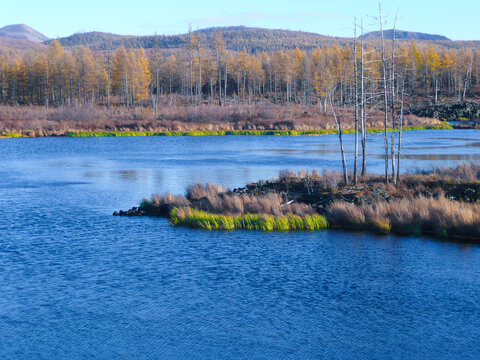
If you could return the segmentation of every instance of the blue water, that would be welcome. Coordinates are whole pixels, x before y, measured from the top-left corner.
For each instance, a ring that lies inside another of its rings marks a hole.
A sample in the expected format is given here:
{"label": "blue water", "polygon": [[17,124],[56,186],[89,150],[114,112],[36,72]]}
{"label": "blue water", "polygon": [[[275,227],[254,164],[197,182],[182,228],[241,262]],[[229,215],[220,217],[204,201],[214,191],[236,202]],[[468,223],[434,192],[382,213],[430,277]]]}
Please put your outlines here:
{"label": "blue water", "polygon": [[[0,142],[0,359],[324,359],[480,359],[480,246],[442,242],[427,238],[377,237],[368,234],[325,231],[309,233],[210,232],[171,227],[165,219],[112,217],[113,210],[127,209],[155,191],[181,193],[189,183],[213,181],[232,188],[258,179],[276,176],[281,169],[340,169],[335,136],[311,137],[175,137],[70,139],[66,138],[13,139]],[[413,171],[476,161],[480,159],[480,132],[472,130],[410,132],[406,134],[404,169]],[[369,169],[381,172],[382,136],[369,135]]]}

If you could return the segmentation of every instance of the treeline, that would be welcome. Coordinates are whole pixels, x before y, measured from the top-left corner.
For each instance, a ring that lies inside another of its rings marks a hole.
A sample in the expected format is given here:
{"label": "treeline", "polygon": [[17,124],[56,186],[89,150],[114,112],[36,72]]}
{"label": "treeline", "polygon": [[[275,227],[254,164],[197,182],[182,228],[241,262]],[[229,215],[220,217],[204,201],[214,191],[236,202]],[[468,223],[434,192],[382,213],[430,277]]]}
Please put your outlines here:
{"label": "treeline", "polygon": [[[364,44],[359,39],[356,46],[347,45],[342,47],[336,45],[319,47],[312,51],[291,50],[250,54],[245,51],[237,52],[227,50],[221,33],[217,33],[214,45],[206,49],[192,31],[187,36],[183,50],[166,56],[158,47],[147,52],[143,49],[126,49],[121,46],[115,51],[94,52],[87,47],[78,47],[66,51],[57,40],[50,43],[46,49],[37,49],[18,53],[5,48],[0,54],[0,103],[5,104],[56,106],[72,104],[118,105],[132,106],[136,105],[153,106],[155,113],[161,96],[176,94],[179,100],[189,104],[214,103],[222,105],[233,101],[248,104],[261,100],[285,104],[319,104],[326,110],[329,98],[338,105],[353,106],[355,102],[355,67],[362,63],[365,92],[365,107],[378,104],[383,92],[382,48]],[[440,97],[462,100],[479,92],[480,72],[480,51],[467,48],[458,50],[413,43],[397,43],[395,53],[388,49],[392,42],[386,42],[386,54],[395,65],[395,81],[402,81],[407,95],[427,98],[434,103],[438,102]]]}

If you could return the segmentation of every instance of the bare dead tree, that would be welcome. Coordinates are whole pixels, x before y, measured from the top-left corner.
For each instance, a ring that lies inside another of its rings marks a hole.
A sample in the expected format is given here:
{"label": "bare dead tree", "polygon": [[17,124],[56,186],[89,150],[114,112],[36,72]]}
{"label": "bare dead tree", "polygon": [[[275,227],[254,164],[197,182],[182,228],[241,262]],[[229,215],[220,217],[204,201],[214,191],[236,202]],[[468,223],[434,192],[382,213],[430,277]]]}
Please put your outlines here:
{"label": "bare dead tree", "polygon": [[194,43],[195,41],[193,33],[191,24],[189,24],[188,35],[188,45],[187,43],[188,48],[187,49],[188,53],[189,65],[189,88],[190,104],[193,104],[193,55]]}
{"label": "bare dead tree", "polygon": [[348,173],[346,160],[344,148],[343,143],[343,137],[341,120],[341,116],[339,113],[337,117],[337,111],[336,113],[332,98],[334,94],[330,94],[330,98],[329,96],[331,110],[334,118],[337,129],[338,134],[342,161],[342,164],[344,180],[345,185],[348,185]]}
{"label": "bare dead tree", "polygon": [[106,65],[107,85],[107,108],[110,108],[110,102],[111,82],[111,64],[112,56],[110,51],[107,51],[106,54]]}
{"label": "bare dead tree", "polygon": [[227,96],[227,89],[228,71],[228,60],[226,57],[225,61],[225,65],[224,82],[224,103],[226,106]]}
{"label": "bare dead tree", "polygon": [[403,128],[404,110],[405,83],[406,76],[407,74],[408,60],[407,58],[405,62],[404,73],[402,78],[401,93],[400,105],[399,128],[398,142],[397,159],[397,163],[396,184],[400,183],[400,165],[402,150],[402,132]]}
{"label": "bare dead tree", "polygon": [[202,99],[203,95],[202,90],[202,51],[199,40],[198,42],[197,40],[196,46],[198,61],[198,74],[197,95],[197,105],[201,104]]}
{"label": "bare dead tree", "polygon": [[356,17],[354,23],[354,95],[355,117],[355,138],[354,161],[354,175],[353,182],[356,187],[357,181],[358,173],[357,175],[358,155],[358,121],[359,115],[358,110],[358,83],[357,48],[357,28]]}
{"label": "bare dead tree", "polygon": [[388,148],[388,140],[387,136],[388,128],[388,112],[387,77],[387,67],[385,55],[385,47],[384,38],[383,25],[382,10],[380,2],[379,5],[379,16],[381,39],[381,46],[382,68],[383,87],[384,109],[384,131],[385,153],[385,182],[389,183],[388,174],[389,157]]}
{"label": "bare dead tree", "polygon": [[396,44],[395,40],[396,36],[396,29],[397,13],[394,21],[392,42],[391,65],[391,76],[390,80],[391,100],[390,104],[391,108],[392,123],[391,146],[392,171],[392,180],[396,185],[395,154],[396,119],[395,106],[395,48]]}
{"label": "bare dead tree", "polygon": [[470,79],[473,65],[473,53],[472,56],[469,56],[469,60],[470,60],[468,64],[466,73],[463,84],[463,89],[461,101],[465,101],[467,88],[469,79]]}
{"label": "bare dead tree", "polygon": [[366,161],[367,157],[366,150],[366,105],[365,82],[365,77],[364,79],[365,69],[364,51],[363,38],[364,34],[363,27],[363,18],[361,24],[361,45],[360,43],[361,51],[361,60],[360,64],[361,68],[360,73],[361,73],[360,88],[361,86],[360,95],[360,110],[361,122],[362,144],[362,170],[361,174],[363,177],[366,173],[366,169],[367,165]]}
{"label": "bare dead tree", "polygon": [[215,39],[216,61],[217,59],[218,81],[218,94],[219,106],[222,106],[222,53],[225,47],[225,43],[220,32],[217,32]]}
{"label": "bare dead tree", "polygon": [[158,111],[159,96],[160,86],[160,56],[157,36],[155,33],[155,46],[154,50],[153,57],[155,68],[155,81],[156,79],[155,85],[156,89],[154,99],[154,114],[157,115]]}

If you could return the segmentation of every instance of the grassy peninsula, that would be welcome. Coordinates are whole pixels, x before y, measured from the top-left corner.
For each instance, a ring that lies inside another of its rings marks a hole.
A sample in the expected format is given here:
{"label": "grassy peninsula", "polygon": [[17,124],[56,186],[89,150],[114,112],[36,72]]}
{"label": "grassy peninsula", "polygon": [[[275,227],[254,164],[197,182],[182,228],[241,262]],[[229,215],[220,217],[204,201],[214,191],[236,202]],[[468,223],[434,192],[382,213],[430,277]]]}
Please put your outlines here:
{"label": "grassy peninsula", "polygon": [[460,165],[454,169],[441,169],[426,173],[403,175],[399,184],[385,184],[382,176],[370,174],[362,177],[356,186],[343,185],[341,173],[326,171],[322,174],[304,171],[297,174],[284,170],[278,178],[250,184],[242,188],[227,190],[215,184],[197,184],[188,188],[185,195],[154,195],[149,199],[144,199],[139,206],[126,211],[115,212],[114,215],[135,216],[158,216],[170,218],[172,225],[211,230],[234,230],[239,229],[273,231],[340,229],[374,232],[380,234],[430,235],[446,239],[480,241],[480,165]]}

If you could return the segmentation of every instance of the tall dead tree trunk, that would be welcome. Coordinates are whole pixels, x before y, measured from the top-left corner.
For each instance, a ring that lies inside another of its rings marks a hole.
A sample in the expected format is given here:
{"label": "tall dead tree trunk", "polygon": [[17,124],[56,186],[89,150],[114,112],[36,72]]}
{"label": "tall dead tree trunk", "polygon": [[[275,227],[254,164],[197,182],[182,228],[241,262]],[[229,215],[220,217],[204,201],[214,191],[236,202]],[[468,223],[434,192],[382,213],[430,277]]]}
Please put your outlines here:
{"label": "tall dead tree trunk", "polygon": [[404,105],[405,85],[405,81],[407,73],[407,62],[405,63],[404,74],[402,80],[401,96],[400,105],[399,128],[398,148],[397,153],[397,166],[396,183],[398,184],[400,181],[400,165],[402,149],[402,132],[403,128],[404,110]]}
{"label": "tall dead tree trunk", "polygon": [[467,88],[468,82],[471,75],[471,73],[473,65],[473,55],[470,59],[470,62],[467,68],[467,70],[465,78],[463,84],[463,89],[461,101],[465,101]]}
{"label": "tall dead tree trunk", "polygon": [[360,94],[361,100],[360,105],[361,115],[360,113],[361,119],[362,147],[362,170],[361,174],[362,176],[366,175],[367,162],[366,161],[367,157],[366,150],[366,131],[367,133],[366,124],[366,107],[365,84],[365,80],[364,76],[365,68],[364,58],[363,35],[364,35],[363,30],[363,19],[361,25],[361,64],[360,62],[361,69],[361,96]]}
{"label": "tall dead tree trunk", "polygon": [[202,103],[201,102],[203,97],[202,86],[203,82],[202,81],[202,61],[200,44],[198,42],[197,46],[198,62],[198,82],[197,89],[198,87],[197,94],[197,105]]}
{"label": "tall dead tree trunk", "polygon": [[225,62],[225,66],[224,83],[224,103],[226,107],[227,99],[227,92],[228,70],[228,62],[226,58]]}
{"label": "tall dead tree trunk", "polygon": [[339,138],[340,147],[342,162],[343,173],[344,181],[345,185],[348,185],[348,172],[345,154],[343,143],[343,138],[341,120],[341,116],[339,116],[338,117],[333,104],[332,97],[334,95],[330,95],[330,103],[332,114],[333,114],[336,125]]}
{"label": "tall dead tree trunk", "polygon": [[111,81],[111,54],[109,50],[106,55],[107,65],[107,108],[110,108],[110,101]]}
{"label": "tall dead tree trunk", "polygon": [[354,24],[354,95],[355,117],[355,139],[354,162],[354,174],[353,183],[356,187],[357,181],[358,173],[357,175],[358,155],[358,119],[359,115],[358,110],[358,75],[357,70],[358,72],[357,65],[357,29],[356,18]]}
{"label": "tall dead tree trunk", "polygon": [[188,46],[189,66],[189,88],[190,104],[193,104],[193,37],[191,24],[189,24],[189,28],[188,37],[189,35]]}
{"label": "tall dead tree trunk", "polygon": [[396,184],[395,156],[395,137],[396,125],[395,102],[395,48],[396,26],[396,16],[395,18],[393,30],[392,46],[391,63],[391,76],[390,80],[391,100],[391,108],[392,124],[391,147],[392,173],[392,181]]}
{"label": "tall dead tree trunk", "polygon": [[219,31],[216,35],[215,40],[215,44],[217,61],[218,81],[218,96],[219,106],[222,106],[222,52],[225,48],[225,43],[220,32]]}
{"label": "tall dead tree trunk", "polygon": [[222,106],[222,77],[221,60],[221,56],[219,53],[219,51],[217,51],[217,58],[218,76],[218,96],[219,106]]}
{"label": "tall dead tree trunk", "polygon": [[379,15],[381,38],[381,46],[382,68],[383,87],[384,107],[384,128],[385,162],[385,182],[389,183],[388,174],[389,159],[388,146],[388,140],[387,136],[388,130],[388,110],[387,77],[387,68],[385,54],[384,34],[383,29],[382,9],[379,3]]}

